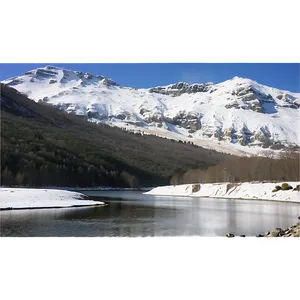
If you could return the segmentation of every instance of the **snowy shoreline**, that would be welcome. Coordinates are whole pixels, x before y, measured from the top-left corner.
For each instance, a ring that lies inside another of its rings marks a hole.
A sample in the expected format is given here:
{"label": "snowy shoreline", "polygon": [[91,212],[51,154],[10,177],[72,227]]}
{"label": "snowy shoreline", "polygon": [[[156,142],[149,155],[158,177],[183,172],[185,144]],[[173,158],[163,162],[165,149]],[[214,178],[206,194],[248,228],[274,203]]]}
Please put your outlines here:
{"label": "snowy shoreline", "polygon": [[100,201],[86,200],[88,198],[86,195],[76,192],[68,191],[64,190],[50,189],[38,189],[16,188],[0,188],[0,210],[28,209],[36,209],[55,208],[76,207],[105,205],[105,203]]}
{"label": "snowy shoreline", "polygon": [[[172,186],[165,186],[157,187],[143,194],[155,195],[180,196],[210,198],[226,198],[240,200],[253,200],[276,201],[300,203],[300,192],[291,190],[280,190],[276,192],[272,192],[276,184],[281,186],[285,182],[273,183],[252,183],[248,182],[244,183],[225,183],[187,184]],[[298,182],[286,182],[294,188],[300,183]]]}

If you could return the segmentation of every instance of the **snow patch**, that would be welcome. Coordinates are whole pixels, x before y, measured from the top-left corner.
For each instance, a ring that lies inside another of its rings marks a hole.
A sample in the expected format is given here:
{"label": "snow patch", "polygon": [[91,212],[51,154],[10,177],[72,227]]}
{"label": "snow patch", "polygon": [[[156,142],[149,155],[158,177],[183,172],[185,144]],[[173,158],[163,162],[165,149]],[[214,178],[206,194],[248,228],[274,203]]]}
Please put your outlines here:
{"label": "snow patch", "polygon": [[[143,194],[160,195],[180,196],[199,197],[226,198],[235,199],[255,199],[277,201],[283,201],[300,203],[300,192],[291,190],[280,190],[276,192],[272,192],[276,184],[281,186],[283,182],[279,183],[254,183],[250,182],[246,183],[231,183],[227,183],[187,184],[182,185],[157,187]],[[298,182],[286,182],[293,187],[295,187],[300,183]]]}
{"label": "snow patch", "polygon": [[45,189],[37,189],[15,188],[0,188],[0,209],[17,209],[40,208],[63,207],[85,206],[94,205],[104,205],[104,203],[99,201],[85,200],[84,199],[86,196],[80,193],[63,190]]}

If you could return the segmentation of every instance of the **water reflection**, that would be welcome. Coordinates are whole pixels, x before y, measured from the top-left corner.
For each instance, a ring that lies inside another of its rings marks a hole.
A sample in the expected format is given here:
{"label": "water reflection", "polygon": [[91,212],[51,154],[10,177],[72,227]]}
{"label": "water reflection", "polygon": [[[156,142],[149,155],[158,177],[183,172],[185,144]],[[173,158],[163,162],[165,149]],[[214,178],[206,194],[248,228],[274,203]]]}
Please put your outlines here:
{"label": "water reflection", "polygon": [[272,229],[276,227],[287,227],[296,222],[300,211],[300,204],[273,202],[242,200],[214,199],[203,199],[180,197],[162,197],[147,195],[137,192],[122,192],[118,191],[112,192],[86,192],[93,197],[104,197],[109,205],[102,207],[68,208],[54,209],[6,211],[0,212],[0,236],[114,236],[182,236],[186,235],[205,236],[225,236],[229,231],[237,235],[244,234],[252,236]]}

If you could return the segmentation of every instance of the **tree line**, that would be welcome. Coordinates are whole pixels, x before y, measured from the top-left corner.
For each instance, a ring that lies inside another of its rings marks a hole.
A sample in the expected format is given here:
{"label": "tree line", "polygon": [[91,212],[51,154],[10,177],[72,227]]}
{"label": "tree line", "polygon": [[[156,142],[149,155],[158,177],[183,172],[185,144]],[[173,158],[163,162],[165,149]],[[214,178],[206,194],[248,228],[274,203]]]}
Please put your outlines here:
{"label": "tree line", "polygon": [[238,157],[232,157],[214,166],[210,166],[205,170],[196,168],[186,171],[178,171],[171,177],[171,184],[175,185],[178,184],[197,183],[228,182],[239,182],[262,181],[300,181],[300,157],[299,152],[286,149],[279,153],[277,157],[275,157],[275,153],[271,151],[266,151],[261,154],[264,156]]}

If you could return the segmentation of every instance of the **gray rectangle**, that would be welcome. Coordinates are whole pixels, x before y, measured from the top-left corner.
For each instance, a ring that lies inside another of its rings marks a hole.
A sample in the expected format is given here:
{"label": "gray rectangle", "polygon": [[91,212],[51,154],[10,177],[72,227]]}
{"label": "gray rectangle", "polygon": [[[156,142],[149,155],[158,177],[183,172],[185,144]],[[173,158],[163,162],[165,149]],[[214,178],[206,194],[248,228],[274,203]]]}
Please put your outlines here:
{"label": "gray rectangle", "polygon": [[172,240],[168,240],[168,248],[296,248],[296,240],[248,240],[244,241],[240,240],[228,241],[223,240],[221,241],[214,241],[216,240],[210,241],[196,240],[180,239],[176,239]]}

